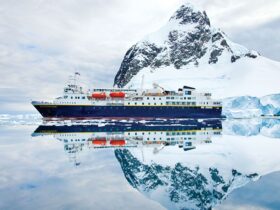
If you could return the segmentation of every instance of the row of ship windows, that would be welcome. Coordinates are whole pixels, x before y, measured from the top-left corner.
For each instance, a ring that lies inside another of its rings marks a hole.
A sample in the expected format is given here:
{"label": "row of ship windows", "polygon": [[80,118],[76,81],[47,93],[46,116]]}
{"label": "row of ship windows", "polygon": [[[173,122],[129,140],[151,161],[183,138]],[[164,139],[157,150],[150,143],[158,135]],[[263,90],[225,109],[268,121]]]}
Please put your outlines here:
{"label": "row of ship windows", "polygon": [[[86,99],[86,97],[84,96],[80,96],[82,97],[78,96],[74,96],[76,97],[71,96],[71,97],[68,98],[71,99]],[[67,99],[68,97],[69,96],[64,96],[64,99]]]}
{"label": "row of ship windows", "polygon": [[163,105],[163,103],[153,103],[155,104],[148,103],[144,104],[146,103],[136,103],[138,102],[132,103],[128,102],[128,105]]}
{"label": "row of ship windows", "polygon": [[[109,106],[111,107],[105,106],[97,106],[92,108],[99,109],[110,109],[108,108],[118,110],[119,108],[121,109],[125,109],[128,107],[124,106]],[[143,109],[165,109],[166,107],[160,107],[162,106],[156,107],[151,106],[147,107],[143,107]],[[185,108],[187,107],[177,106],[179,107],[175,106],[170,106],[172,107],[168,107],[166,108],[172,109]],[[135,109],[139,107],[135,107],[131,106],[131,107],[128,108],[130,109],[135,108]],[[200,107],[191,107],[194,108],[200,109]]]}
{"label": "row of ship windows", "polygon": [[76,102],[59,102],[59,104],[76,104]]}
{"label": "row of ship windows", "polygon": [[61,134],[58,136],[76,136],[76,134]]}
{"label": "row of ship windows", "polygon": [[[150,140],[156,141],[157,140],[162,140],[162,138],[150,138],[152,139],[148,138],[147,137],[148,142]],[[193,138],[189,137],[188,138],[186,137],[180,139],[185,140],[189,140],[187,139],[191,140]],[[179,138],[168,138],[165,140],[176,140]]]}
{"label": "row of ship windows", "polygon": [[[186,100],[186,99],[190,100],[193,98],[189,97],[179,97],[181,98],[177,97],[166,97],[166,99],[177,99],[175,100],[179,99],[184,100],[182,99]],[[194,97],[193,99],[195,99]]]}
{"label": "row of ship windows", "polygon": [[196,103],[194,102],[166,102],[166,105],[196,105]]}
{"label": "row of ship windows", "polygon": [[[197,133],[195,132],[167,132],[166,134],[167,136],[172,135],[194,135]],[[208,132],[207,133],[208,135]]]}
{"label": "row of ship windows", "polygon": [[[178,138],[167,138],[167,140],[178,140]],[[185,138],[187,137],[182,138],[185,140],[191,140],[192,138],[191,137]]]}
{"label": "row of ship windows", "polygon": [[[86,141],[86,139],[73,139],[75,140],[72,139],[68,141],[74,142],[73,141],[77,142],[82,141]],[[67,141],[69,140],[64,140],[65,143],[69,142]]]}
{"label": "row of ship windows", "polygon": [[220,105],[222,103],[218,102],[213,102],[214,105]]}
{"label": "row of ship windows", "polygon": [[[167,103],[166,101],[166,105],[196,105],[196,102],[172,102],[168,101]],[[163,105],[163,103],[139,103],[136,102],[132,103],[128,102],[128,105]],[[206,102],[203,102],[204,105],[208,105],[210,103]],[[216,105],[221,104],[218,102],[214,103],[216,102],[213,103]]]}
{"label": "row of ship windows", "polygon": [[[185,99],[191,100],[192,98],[193,97],[166,97],[166,99],[174,99],[178,100],[179,99],[184,100],[182,99],[187,100]],[[151,98],[148,97],[145,99],[149,100]],[[155,100],[157,99],[154,97],[151,99]],[[161,98],[157,98],[159,100],[161,100]],[[194,100],[195,98],[196,97],[193,98]]]}
{"label": "row of ship windows", "polygon": [[[196,105],[196,103],[194,102],[166,102],[166,105]],[[163,105],[163,103],[136,103],[138,102],[132,103],[128,102],[128,105]],[[208,102],[207,103],[208,105]]]}
{"label": "row of ship windows", "polygon": [[[150,136],[151,132],[146,132],[147,135],[148,133]],[[128,135],[133,134],[133,133],[128,132]],[[143,133],[142,131],[142,135],[145,135],[145,133],[144,131]],[[140,135],[137,133],[135,133],[135,135]],[[153,132],[155,134],[157,134],[157,132]],[[163,132],[160,132],[160,134],[163,134]]]}
{"label": "row of ship windows", "polygon": [[[167,136],[172,135],[194,135],[197,133],[195,132],[166,132],[166,134]],[[146,132],[147,133],[146,134],[150,135],[151,134],[157,134],[157,132],[152,132],[152,133],[150,132]],[[133,133],[128,132],[128,135],[132,134],[133,136]],[[142,135],[146,135],[145,134],[145,132],[143,132],[142,131]],[[138,133],[134,133],[135,135],[139,135]],[[160,132],[160,134],[163,134],[163,132]],[[207,132],[206,132],[207,134],[209,133]]]}

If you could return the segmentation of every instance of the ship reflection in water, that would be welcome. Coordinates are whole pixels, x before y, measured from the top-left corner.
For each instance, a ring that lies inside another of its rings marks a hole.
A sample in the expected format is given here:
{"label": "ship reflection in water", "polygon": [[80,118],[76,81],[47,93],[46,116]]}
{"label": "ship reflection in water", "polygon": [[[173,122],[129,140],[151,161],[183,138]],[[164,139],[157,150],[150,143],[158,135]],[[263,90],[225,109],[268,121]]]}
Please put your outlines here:
{"label": "ship reflection in water", "polygon": [[77,160],[77,153],[81,152],[84,147],[91,149],[103,149],[110,148],[117,149],[132,148],[132,147],[141,149],[148,148],[152,148],[154,154],[160,153],[166,147],[177,147],[184,151],[193,150],[199,145],[211,143],[211,137],[221,135],[222,127],[221,120],[212,119],[206,120],[191,120],[176,120],[136,121],[129,121],[119,122],[115,121],[79,122],[78,124],[70,125],[42,125],[37,128],[32,135],[33,137],[45,135],[51,135],[56,139],[64,143],[64,149],[66,153],[68,153],[70,160],[74,161],[76,166],[81,163]]}
{"label": "ship reflection in water", "polygon": [[65,153],[74,166],[80,168],[87,160],[80,157],[85,152],[93,153],[97,151],[104,153],[113,152],[114,157],[122,171],[124,177],[129,185],[148,198],[159,203],[163,207],[167,209],[201,209],[222,208],[231,209],[235,204],[230,203],[231,199],[227,199],[232,194],[253,181],[258,181],[260,177],[280,170],[280,156],[278,150],[280,144],[279,139],[280,135],[279,130],[280,124],[278,119],[229,120],[223,121],[214,119],[206,120],[165,120],[143,121],[84,121],[67,124],[63,123],[53,125],[49,123],[39,126],[31,136],[36,137],[51,137],[61,142],[64,148]]}

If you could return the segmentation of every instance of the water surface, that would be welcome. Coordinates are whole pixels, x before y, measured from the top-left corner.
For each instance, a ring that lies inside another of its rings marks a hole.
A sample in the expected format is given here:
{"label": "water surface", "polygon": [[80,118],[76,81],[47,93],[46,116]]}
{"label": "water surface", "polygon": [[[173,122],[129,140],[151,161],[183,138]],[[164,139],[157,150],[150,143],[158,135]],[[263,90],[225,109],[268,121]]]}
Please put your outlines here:
{"label": "water surface", "polygon": [[265,209],[280,209],[280,152],[280,119],[244,119],[242,120],[189,120],[115,121],[102,120],[90,121],[73,121],[38,123],[24,123],[24,120],[19,123],[2,123],[0,127],[0,209],[156,209]]}

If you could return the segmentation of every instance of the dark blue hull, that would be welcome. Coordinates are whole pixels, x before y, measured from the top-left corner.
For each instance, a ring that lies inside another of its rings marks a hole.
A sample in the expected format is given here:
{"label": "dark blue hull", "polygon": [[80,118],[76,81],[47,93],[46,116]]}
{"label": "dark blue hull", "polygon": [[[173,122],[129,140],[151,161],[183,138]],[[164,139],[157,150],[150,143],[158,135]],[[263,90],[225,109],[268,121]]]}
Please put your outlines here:
{"label": "dark blue hull", "polygon": [[180,120],[176,119],[170,120],[163,120],[156,120],[141,122],[143,121],[127,121],[123,122],[119,121],[103,121],[104,126],[99,126],[97,121],[91,124],[63,125],[41,125],[34,131],[33,135],[45,133],[47,134],[60,133],[74,133],[79,132],[77,133],[90,132],[108,132],[106,133],[115,132],[133,132],[144,131],[142,132],[151,131],[172,131],[193,130],[193,131],[212,128],[213,129],[222,129],[222,123],[220,119],[206,119],[202,120],[192,119],[186,119]]}
{"label": "dark blue hull", "polygon": [[40,113],[43,117],[48,118],[106,118],[221,118],[222,107],[218,107],[204,108],[197,106],[190,107],[184,106],[100,106],[66,105],[33,105]]}

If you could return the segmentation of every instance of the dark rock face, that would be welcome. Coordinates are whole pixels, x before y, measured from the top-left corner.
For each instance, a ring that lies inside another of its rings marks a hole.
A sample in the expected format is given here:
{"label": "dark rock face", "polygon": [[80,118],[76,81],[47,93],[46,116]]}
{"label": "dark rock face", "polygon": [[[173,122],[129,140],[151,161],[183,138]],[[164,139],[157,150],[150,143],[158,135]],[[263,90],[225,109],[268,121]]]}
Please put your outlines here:
{"label": "dark rock face", "polygon": [[147,43],[149,42],[144,42],[140,47],[136,44],[129,49],[125,55],[125,56],[121,64],[120,69],[117,74],[115,78],[115,83],[119,86],[124,86],[132,77],[138,73],[138,71],[145,67],[149,66],[161,50],[161,49],[156,47],[155,44]]}
{"label": "dark rock face", "polygon": [[183,25],[184,24],[188,24],[197,23],[200,25],[206,25],[210,26],[210,21],[208,17],[204,11],[203,12],[199,11],[194,11],[192,7],[187,5],[182,5],[175,13],[170,19],[170,20],[175,19],[179,20],[179,23]]}
{"label": "dark rock face", "polygon": [[251,53],[246,53],[245,56],[248,57],[253,58],[257,58],[257,54]]}
{"label": "dark rock face", "polygon": [[209,62],[209,64],[216,63],[218,62],[218,57],[222,54],[223,50],[224,49],[215,48],[217,49],[213,49],[210,55]]}
{"label": "dark rock face", "polygon": [[186,36],[186,34],[175,31],[169,33],[169,41],[168,43],[170,51],[170,63],[174,64],[175,68],[179,69],[183,66],[188,64],[192,62],[196,63],[201,57],[205,55],[207,49],[204,44],[208,42],[211,38],[211,33],[209,29],[205,29],[198,27],[197,27],[193,33],[188,33]]}
{"label": "dark rock face", "polygon": [[231,180],[226,182],[223,177],[219,174],[219,170],[216,168],[209,168],[209,175],[210,179],[200,172],[199,168],[192,169],[179,163],[177,163],[174,167],[164,166],[154,163],[147,165],[142,163],[136,158],[126,149],[115,149],[115,155],[120,164],[123,171],[124,175],[131,186],[145,193],[151,193],[160,188],[160,192],[165,191],[166,199],[168,200],[180,209],[189,209],[185,205],[189,203],[195,205],[193,209],[210,209],[226,197],[227,194],[230,187],[234,184],[235,180],[240,178],[249,180],[255,178],[257,174],[244,175],[233,169],[232,172]]}
{"label": "dark rock face", "polygon": [[[176,11],[167,24],[169,26],[168,30],[170,30],[165,36],[165,40],[160,44],[152,43],[154,42],[148,40],[140,42],[132,46],[127,52],[118,71],[114,81],[114,85],[121,87],[125,86],[140,70],[146,67],[149,67],[153,70],[165,66],[172,66],[177,69],[181,69],[182,67],[187,65],[198,66],[201,62],[202,57],[207,56],[208,64],[216,64],[221,56],[226,52],[230,54],[228,58],[229,62],[234,62],[240,58],[245,56],[251,58],[256,58],[257,55],[252,54],[249,50],[242,55],[238,50],[235,52],[228,43],[226,35],[222,32],[211,28],[210,21],[206,13],[195,9],[191,6],[187,5],[183,5]],[[165,32],[160,31],[156,33],[160,36]]]}

